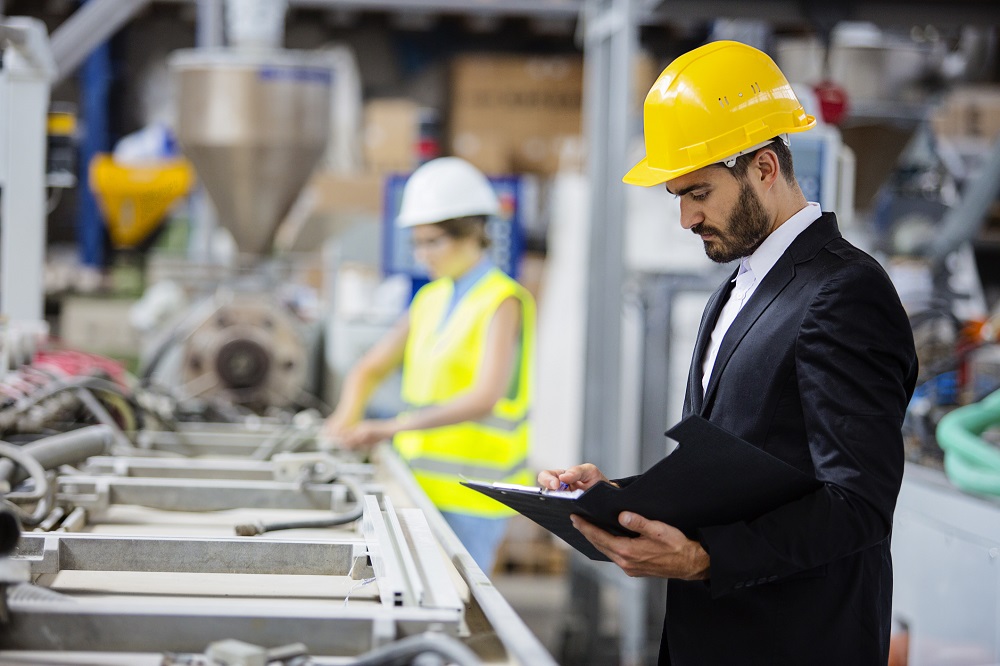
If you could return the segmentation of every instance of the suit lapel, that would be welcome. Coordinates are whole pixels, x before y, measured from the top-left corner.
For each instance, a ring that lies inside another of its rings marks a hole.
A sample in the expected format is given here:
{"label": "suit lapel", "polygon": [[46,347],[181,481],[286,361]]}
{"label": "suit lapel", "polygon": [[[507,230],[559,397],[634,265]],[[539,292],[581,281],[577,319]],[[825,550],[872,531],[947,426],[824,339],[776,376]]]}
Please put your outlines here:
{"label": "suit lapel", "polygon": [[710,298],[703,313],[689,370],[687,391],[684,414],[692,413],[701,414],[703,403],[702,374],[702,361],[717,319],[726,300],[733,287],[733,282],[736,272],[735,270],[717,289]]}
{"label": "suit lapel", "polygon": [[794,265],[787,252],[772,268],[733,321],[722,341],[704,397],[704,405],[710,404],[721,374],[739,344],[752,326],[795,275]]}
{"label": "suit lapel", "polygon": [[[795,276],[795,265],[813,258],[820,249],[832,240],[841,236],[833,213],[826,213],[815,221],[800,234],[770,270],[736,317],[722,341],[703,400],[698,405],[700,413],[710,404],[723,371],[740,343],[754,324]],[[711,334],[710,328],[705,337],[709,338]],[[705,353],[703,348],[698,359]],[[718,316],[718,310],[712,324]]]}

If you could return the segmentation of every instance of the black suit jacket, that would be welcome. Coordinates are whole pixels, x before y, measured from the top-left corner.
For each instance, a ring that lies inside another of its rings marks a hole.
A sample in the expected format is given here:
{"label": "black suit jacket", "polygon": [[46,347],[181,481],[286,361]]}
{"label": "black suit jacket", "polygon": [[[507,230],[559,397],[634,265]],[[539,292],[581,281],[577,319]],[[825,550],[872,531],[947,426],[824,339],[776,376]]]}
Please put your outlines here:
{"label": "black suit jacket", "polygon": [[703,315],[689,375],[683,415],[695,413],[822,481],[821,489],[752,520],[700,529],[698,538],[711,557],[710,582],[670,580],[660,663],[675,666],[729,664],[862,666],[887,662],[892,584],[890,541],[892,517],[903,473],[902,419],[915,384],[917,365],[911,329],[895,289],[878,262],[843,239],[832,213],[825,213],[799,235],[757,287],[724,337],[704,398],[701,385],[703,356],[720,310],[732,286],[730,278],[712,295]]}

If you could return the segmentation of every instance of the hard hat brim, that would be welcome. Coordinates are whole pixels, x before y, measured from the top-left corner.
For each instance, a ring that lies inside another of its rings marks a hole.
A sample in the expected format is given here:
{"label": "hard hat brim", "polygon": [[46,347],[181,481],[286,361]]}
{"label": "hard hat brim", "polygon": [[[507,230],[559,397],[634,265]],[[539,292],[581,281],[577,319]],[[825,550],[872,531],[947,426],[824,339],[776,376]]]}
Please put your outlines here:
{"label": "hard hat brim", "polygon": [[669,171],[658,169],[649,165],[648,158],[644,158],[626,173],[622,180],[626,184],[649,187],[661,184],[682,174],[675,174]]}
{"label": "hard hat brim", "polygon": [[[732,156],[732,152],[710,156],[710,158],[675,169],[661,169],[649,165],[648,156],[644,158],[628,171],[622,179],[623,183],[648,187],[661,184],[710,165],[720,163],[727,158]],[[788,128],[784,130],[783,134],[790,134],[804,132],[814,128],[817,123],[815,117],[805,114],[802,126]],[[756,146],[755,150],[764,146]]]}

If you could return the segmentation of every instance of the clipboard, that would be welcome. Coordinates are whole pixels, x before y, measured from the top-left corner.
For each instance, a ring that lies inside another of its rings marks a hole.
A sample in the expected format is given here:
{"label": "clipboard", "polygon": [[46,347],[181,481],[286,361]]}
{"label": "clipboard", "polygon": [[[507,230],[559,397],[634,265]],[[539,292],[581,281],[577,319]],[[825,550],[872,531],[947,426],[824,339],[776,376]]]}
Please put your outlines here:
{"label": "clipboard", "polygon": [[700,528],[752,519],[819,488],[822,484],[814,478],[698,416],[690,415],[665,433],[680,443],[675,450],[622,489],[602,481],[579,494],[473,481],[461,481],[463,485],[487,495],[526,516],[593,560],[608,561],[570,522],[570,515],[578,515],[616,536],[639,536],[619,525],[617,516],[626,510],[676,527],[691,537]]}

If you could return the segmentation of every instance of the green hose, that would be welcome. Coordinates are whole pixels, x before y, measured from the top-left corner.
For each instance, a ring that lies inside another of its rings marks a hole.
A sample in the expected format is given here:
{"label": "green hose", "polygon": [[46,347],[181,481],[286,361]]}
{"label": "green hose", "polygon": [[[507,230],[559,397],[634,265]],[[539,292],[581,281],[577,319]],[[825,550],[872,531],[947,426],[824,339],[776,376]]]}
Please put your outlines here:
{"label": "green hose", "polygon": [[942,418],[937,427],[936,433],[937,441],[945,453],[945,471],[950,480],[958,487],[969,491],[1000,496],[1000,449],[979,437],[985,430],[1000,423],[1000,391],[995,391],[980,401],[954,410]]}

